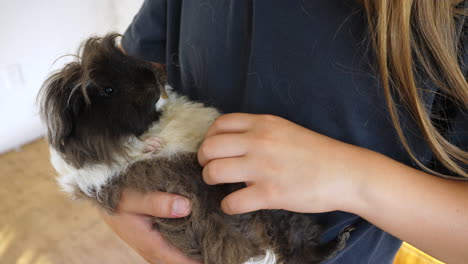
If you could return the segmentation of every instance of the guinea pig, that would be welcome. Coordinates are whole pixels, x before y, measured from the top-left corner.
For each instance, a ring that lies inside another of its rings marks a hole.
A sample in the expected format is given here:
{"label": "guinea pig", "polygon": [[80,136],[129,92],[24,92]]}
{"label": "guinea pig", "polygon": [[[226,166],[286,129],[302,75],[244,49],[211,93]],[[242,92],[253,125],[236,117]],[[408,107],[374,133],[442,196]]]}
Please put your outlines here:
{"label": "guinea pig", "polygon": [[47,130],[47,136],[51,154],[51,163],[59,174],[58,181],[63,190],[73,197],[89,200],[111,214],[116,210],[123,188],[131,188],[144,193],[158,190],[183,195],[192,201],[192,213],[185,218],[175,219],[154,218],[154,225],[168,241],[172,243],[188,256],[208,264],[272,263],[319,263],[334,256],[344,247],[353,227],[348,227],[334,240],[325,244],[319,243],[324,228],[317,223],[313,216],[279,210],[265,210],[234,216],[224,214],[220,208],[220,202],[226,195],[243,187],[243,183],[208,186],[202,179],[202,169],[197,160],[197,151],[208,128],[220,114],[215,108],[208,107],[176,94],[167,86],[165,73],[151,63],[126,55],[118,46],[118,34],[112,33],[102,37],[90,37],[81,47],[75,61],[69,63],[48,78],[39,92],[40,113]]}

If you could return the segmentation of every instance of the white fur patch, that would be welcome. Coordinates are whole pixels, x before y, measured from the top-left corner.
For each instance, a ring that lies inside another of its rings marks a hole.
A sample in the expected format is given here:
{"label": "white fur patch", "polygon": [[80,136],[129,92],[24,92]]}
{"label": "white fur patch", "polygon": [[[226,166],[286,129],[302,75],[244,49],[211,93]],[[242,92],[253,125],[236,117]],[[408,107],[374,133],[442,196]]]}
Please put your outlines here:
{"label": "white fur patch", "polygon": [[157,111],[161,111],[162,107],[167,103],[167,99],[166,98],[160,97],[156,104],[156,109]]}
{"label": "white fur patch", "polygon": [[267,250],[265,255],[264,258],[258,259],[252,259],[244,263],[245,264],[276,264],[277,262],[275,254],[272,251],[268,250]]}
{"label": "white fur patch", "polygon": [[89,197],[94,197],[107,182],[115,175],[124,168],[117,166],[112,167],[101,165],[86,166],[80,169],[76,169],[66,163],[55,150],[51,149],[51,163],[60,175],[57,180],[62,190],[72,195],[78,188]]}

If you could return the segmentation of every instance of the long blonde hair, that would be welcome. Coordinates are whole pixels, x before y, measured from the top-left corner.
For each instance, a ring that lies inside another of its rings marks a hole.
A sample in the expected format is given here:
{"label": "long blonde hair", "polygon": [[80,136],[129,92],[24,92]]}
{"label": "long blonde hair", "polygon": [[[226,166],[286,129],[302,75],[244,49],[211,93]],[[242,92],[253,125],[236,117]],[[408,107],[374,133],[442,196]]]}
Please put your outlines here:
{"label": "long blonde hair", "polygon": [[462,111],[468,109],[468,84],[460,65],[459,60],[462,50],[459,44],[462,37],[457,30],[455,20],[466,17],[466,11],[460,4],[461,0],[361,0],[366,11],[375,51],[378,59],[379,73],[385,93],[387,105],[398,136],[408,153],[419,166],[430,173],[445,177],[452,177],[433,171],[416,158],[405,137],[394,100],[396,95],[403,101],[416,122],[425,139],[438,161],[453,173],[468,178],[468,173],[465,166],[468,162],[468,152],[448,141],[441,133],[431,119],[431,115],[424,105],[421,94],[421,89],[417,88],[415,65],[420,66],[441,91],[454,101]]}

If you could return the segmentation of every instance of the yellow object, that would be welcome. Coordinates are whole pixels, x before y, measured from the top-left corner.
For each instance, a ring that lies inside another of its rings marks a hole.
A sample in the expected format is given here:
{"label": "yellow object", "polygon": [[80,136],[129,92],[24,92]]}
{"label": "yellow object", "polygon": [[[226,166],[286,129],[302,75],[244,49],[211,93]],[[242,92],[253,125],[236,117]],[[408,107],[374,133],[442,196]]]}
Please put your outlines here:
{"label": "yellow object", "polygon": [[403,243],[403,244],[397,254],[394,261],[394,264],[444,264],[444,263],[433,258],[425,253],[406,243]]}

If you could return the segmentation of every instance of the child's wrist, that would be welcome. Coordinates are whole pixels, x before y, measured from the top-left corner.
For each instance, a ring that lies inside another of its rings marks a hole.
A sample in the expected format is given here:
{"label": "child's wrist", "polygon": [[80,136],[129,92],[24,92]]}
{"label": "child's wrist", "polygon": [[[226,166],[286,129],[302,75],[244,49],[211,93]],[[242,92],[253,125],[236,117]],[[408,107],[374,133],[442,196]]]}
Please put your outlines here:
{"label": "child's wrist", "polygon": [[344,173],[342,182],[341,193],[341,199],[340,210],[360,215],[368,207],[369,202],[372,198],[369,194],[369,190],[376,187],[374,185],[376,178],[380,176],[379,169],[386,165],[381,164],[388,158],[381,154],[367,149],[355,146],[352,146],[347,161],[347,169]]}

